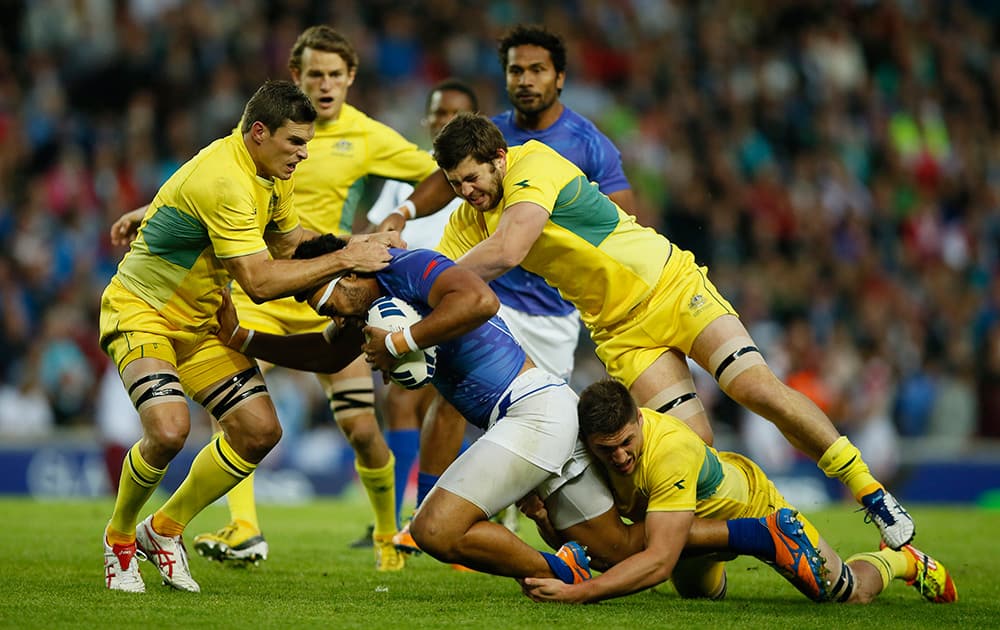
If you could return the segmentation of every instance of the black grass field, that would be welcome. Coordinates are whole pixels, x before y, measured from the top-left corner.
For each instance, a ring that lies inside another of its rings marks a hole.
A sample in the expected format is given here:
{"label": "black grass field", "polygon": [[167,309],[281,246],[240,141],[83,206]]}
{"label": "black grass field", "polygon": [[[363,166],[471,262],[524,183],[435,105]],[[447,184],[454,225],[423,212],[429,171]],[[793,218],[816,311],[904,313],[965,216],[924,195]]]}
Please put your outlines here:
{"label": "black grass field", "polygon": [[[25,498],[0,497],[0,514],[4,524],[0,541],[0,626],[16,628],[360,628],[412,630],[428,628],[600,628],[779,628],[786,630],[809,628],[1000,628],[1000,581],[996,573],[1000,556],[1000,511],[965,507],[909,505],[918,525],[917,543],[951,570],[959,590],[959,603],[939,606],[924,601],[914,589],[897,580],[872,606],[817,605],[805,599],[767,566],[747,558],[730,563],[728,597],[722,602],[682,601],[668,587],[588,606],[537,604],[525,599],[514,580],[456,571],[426,556],[410,559],[405,570],[395,574],[375,573],[371,551],[348,548],[368,523],[367,508],[355,492],[343,499],[318,501],[300,506],[260,506],[261,518],[271,549],[271,558],[259,567],[230,569],[194,555],[191,568],[202,589],[202,594],[181,593],[161,586],[154,566],[140,564],[147,587],[146,594],[111,593],[104,588],[100,536],[111,510],[111,500],[84,502],[40,502]],[[877,547],[877,531],[847,504],[809,513],[810,518],[843,556]],[[186,538],[221,525],[228,518],[225,508],[216,504],[191,523]],[[538,548],[541,543],[528,523],[522,523],[522,536]]]}

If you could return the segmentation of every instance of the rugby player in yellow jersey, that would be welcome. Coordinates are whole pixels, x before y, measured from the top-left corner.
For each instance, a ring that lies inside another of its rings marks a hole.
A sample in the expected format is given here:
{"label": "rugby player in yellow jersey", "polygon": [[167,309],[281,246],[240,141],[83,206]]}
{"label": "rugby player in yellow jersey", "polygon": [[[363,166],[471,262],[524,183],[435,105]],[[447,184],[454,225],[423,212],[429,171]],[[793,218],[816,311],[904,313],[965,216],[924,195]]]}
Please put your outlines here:
{"label": "rugby player in yellow jersey", "polygon": [[[145,212],[134,240],[101,298],[100,345],[117,367],[142,423],[144,435],[125,456],[114,509],[103,536],[106,587],[112,590],[142,592],[146,589],[138,569],[139,550],[156,565],[165,584],[180,590],[199,592],[201,588],[191,575],[182,539],[184,528],[195,515],[249,475],[280,438],[281,428],[257,364],[219,341],[215,313],[222,301],[222,289],[233,279],[256,302],[287,296],[348,271],[378,271],[389,261],[387,248],[376,242],[356,242],[342,254],[310,260],[286,260],[308,232],[302,228],[292,202],[292,174],[308,155],[306,145],[313,137],[316,112],[306,95],[289,81],[266,82],[247,103],[240,128],[202,150],[165,182]],[[203,406],[221,424],[222,432],[197,454],[186,478],[159,510],[137,524],[139,512],[161,481],[171,460],[182,448],[191,426],[186,394]]]}
{"label": "rugby player in yellow jersey", "polygon": [[[583,391],[578,402],[579,430],[591,453],[602,462],[620,514],[644,525],[645,547],[590,581],[573,584],[546,578],[526,578],[521,582],[526,595],[538,601],[594,602],[643,590],[670,579],[682,597],[722,598],[726,591],[725,563],[715,555],[680,556],[695,517],[717,520],[736,519],[731,526],[755,526],[751,518],[788,518],[795,513],[757,465],[739,454],[714,450],[677,417],[638,407],[624,385],[611,379],[594,383]],[[802,592],[817,602],[869,603],[896,578],[908,581],[929,601],[941,603],[957,602],[957,590],[947,570],[937,561],[908,544],[898,551],[887,548],[842,560],[802,515],[796,520],[820,554],[802,560],[821,567],[826,579],[801,579],[799,575],[783,573]],[[777,549],[777,557],[798,551]]]}
{"label": "rugby player in yellow jersey", "polygon": [[[416,183],[438,169],[430,155],[389,127],[374,120],[345,102],[358,70],[358,55],[349,41],[327,25],[307,28],[292,46],[288,64],[293,81],[307,94],[317,111],[314,136],[308,145],[310,159],[295,172],[295,206],[304,227],[319,233],[350,234],[365,180],[369,175]],[[318,376],[328,396],[335,420],[355,452],[355,466],[374,511],[373,537],[377,570],[398,570],[404,567],[404,558],[390,542],[397,529],[394,471],[395,460],[377,423],[371,370],[361,358],[337,374]],[[258,522],[251,476],[228,494],[232,522],[217,532],[196,536],[195,546],[199,553],[220,560],[258,561],[267,557],[267,547]],[[232,298],[245,322],[255,329],[274,334],[321,332],[329,322],[292,297],[258,305],[236,287]]]}
{"label": "rugby player in yellow jersey", "polygon": [[767,365],[732,306],[716,290],[690,252],[681,249],[653,230],[642,226],[598,190],[576,166],[537,140],[509,148],[499,130],[488,118],[462,113],[445,126],[434,140],[435,159],[457,194],[466,201],[451,217],[439,250],[489,281],[517,265],[544,278],[578,309],[609,375],[626,385],[640,405],[679,417],[711,446],[713,435],[704,408],[698,400],[686,358],[690,357],[715,377],[723,391],[746,408],[772,421],[792,444],[817,461],[824,473],[843,482],[879,527],[883,539],[896,550],[914,538],[913,520],[871,473],[860,453],[811,400],[781,382]]}

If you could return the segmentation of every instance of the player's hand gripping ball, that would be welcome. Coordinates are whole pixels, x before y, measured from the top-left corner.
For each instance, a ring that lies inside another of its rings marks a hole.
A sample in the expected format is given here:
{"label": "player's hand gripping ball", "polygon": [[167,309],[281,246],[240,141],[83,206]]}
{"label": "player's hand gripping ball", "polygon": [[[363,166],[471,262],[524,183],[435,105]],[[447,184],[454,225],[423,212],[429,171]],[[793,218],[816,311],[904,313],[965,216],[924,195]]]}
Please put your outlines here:
{"label": "player's hand gripping ball", "polygon": [[[433,346],[403,354],[388,375],[396,383],[408,389],[416,389],[430,382],[435,372],[437,347]],[[422,318],[412,306],[399,298],[383,297],[375,301],[369,309],[367,316],[367,325],[391,332],[395,332],[419,322]]]}

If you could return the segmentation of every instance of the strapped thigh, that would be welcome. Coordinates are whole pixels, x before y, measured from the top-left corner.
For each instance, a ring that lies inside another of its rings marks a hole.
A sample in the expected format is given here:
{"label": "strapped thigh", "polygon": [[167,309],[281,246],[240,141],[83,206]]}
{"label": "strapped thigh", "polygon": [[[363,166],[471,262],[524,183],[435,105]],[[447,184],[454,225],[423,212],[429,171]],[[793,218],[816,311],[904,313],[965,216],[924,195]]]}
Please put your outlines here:
{"label": "strapped thigh", "polygon": [[682,420],[686,420],[705,411],[703,406],[695,390],[695,386],[692,378],[688,377],[662,390],[652,398],[639,405],[643,407],[653,409],[661,413],[667,413]]}
{"label": "strapped thigh", "polygon": [[205,408],[217,421],[221,422],[223,418],[245,402],[258,396],[267,395],[267,389],[259,368],[255,365],[236,374],[227,379],[210,391],[200,402]]}
{"label": "strapped thigh", "polygon": [[140,414],[143,409],[154,405],[171,402],[187,404],[177,372],[170,372],[154,372],[139,377],[128,386],[128,393],[134,407]]}
{"label": "strapped thigh", "polygon": [[725,391],[735,378],[744,371],[754,366],[766,364],[763,357],[751,338],[747,336],[741,336],[729,340],[716,349],[708,359],[708,370],[719,384],[721,388]]}

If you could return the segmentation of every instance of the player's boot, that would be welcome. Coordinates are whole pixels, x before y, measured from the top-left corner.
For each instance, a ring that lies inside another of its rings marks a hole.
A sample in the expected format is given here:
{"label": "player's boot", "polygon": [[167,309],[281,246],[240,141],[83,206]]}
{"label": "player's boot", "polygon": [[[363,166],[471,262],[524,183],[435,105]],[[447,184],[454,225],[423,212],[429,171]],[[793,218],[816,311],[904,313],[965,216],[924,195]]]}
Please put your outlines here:
{"label": "player's boot", "polygon": [[383,536],[377,535],[373,535],[373,544],[375,556],[375,565],[376,571],[386,572],[393,571],[401,571],[405,566],[405,554],[399,552],[393,542],[394,535],[389,535]]}
{"label": "player's boot", "polygon": [[818,540],[812,541],[806,532],[802,522],[797,517],[797,511],[787,508],[782,508],[768,516],[758,519],[769,531],[775,546],[775,558],[760,558],[774,567],[804,594],[816,601],[825,601],[828,593],[826,576],[825,561],[817,548]]}
{"label": "player's boot", "polygon": [[[928,601],[936,603],[952,603],[958,600],[957,589],[950,575],[943,565],[925,553],[908,544],[903,546],[900,550],[913,558],[916,565],[916,573],[913,579],[906,580],[906,584],[914,586]],[[882,548],[886,546],[883,541]]]}
{"label": "player's boot", "polygon": [[194,538],[194,547],[198,554],[204,557],[221,562],[232,561],[239,563],[250,563],[256,565],[267,559],[269,550],[268,544],[260,531],[243,520],[236,520],[215,532],[200,534]]}
{"label": "player's boot", "polygon": [[373,544],[373,539],[374,525],[368,524],[365,534],[348,544],[350,548],[371,548]]}
{"label": "player's boot", "polygon": [[201,588],[191,575],[186,551],[181,535],[171,537],[163,536],[154,531],[152,525],[152,514],[138,525],[136,532],[136,538],[137,548],[145,554],[147,558],[157,566],[164,583],[178,590],[199,593]]}
{"label": "player's boot", "polygon": [[104,543],[104,561],[106,581],[106,587],[111,590],[138,593],[145,593],[145,585],[139,572],[138,563],[143,556],[137,549],[135,542],[129,545],[109,545],[106,536],[102,536]]}
{"label": "player's boot", "polygon": [[392,537],[392,541],[397,551],[405,554],[420,555],[422,551],[413,538],[410,532],[410,527],[413,517],[411,516],[404,524],[402,528]]}
{"label": "player's boot", "polygon": [[881,533],[882,540],[892,549],[899,550],[905,545],[911,542],[915,534],[915,528],[912,518],[896,499],[893,495],[881,488],[861,498],[863,509],[866,513],[865,522],[875,522]]}
{"label": "player's boot", "polygon": [[554,555],[568,566],[572,574],[572,584],[584,582],[592,578],[589,561],[585,548],[575,541],[570,541],[561,546]]}

